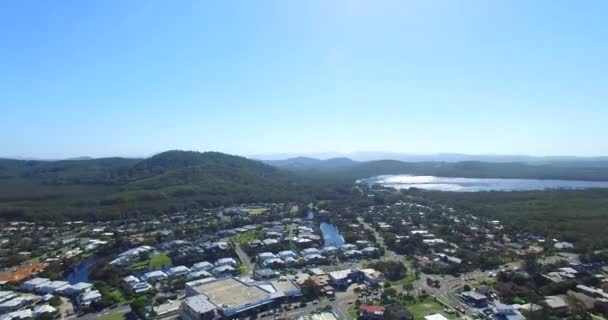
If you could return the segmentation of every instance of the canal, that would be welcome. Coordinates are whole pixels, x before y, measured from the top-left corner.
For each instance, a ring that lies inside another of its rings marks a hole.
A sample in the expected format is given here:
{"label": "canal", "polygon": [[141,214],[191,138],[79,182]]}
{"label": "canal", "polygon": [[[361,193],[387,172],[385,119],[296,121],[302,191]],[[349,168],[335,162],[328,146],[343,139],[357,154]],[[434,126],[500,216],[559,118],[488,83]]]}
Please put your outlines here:
{"label": "canal", "polygon": [[344,238],[336,226],[330,223],[323,222],[320,224],[320,228],[323,238],[325,247],[330,246],[340,247],[341,245],[345,244]]}

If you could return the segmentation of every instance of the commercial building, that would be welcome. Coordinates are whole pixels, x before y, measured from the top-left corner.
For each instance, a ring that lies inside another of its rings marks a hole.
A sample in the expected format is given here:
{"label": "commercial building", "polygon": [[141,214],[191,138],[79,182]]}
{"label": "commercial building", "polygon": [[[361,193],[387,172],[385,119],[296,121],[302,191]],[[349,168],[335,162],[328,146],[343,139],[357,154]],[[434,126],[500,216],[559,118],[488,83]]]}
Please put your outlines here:
{"label": "commercial building", "polygon": [[185,320],[212,320],[215,318],[217,309],[215,305],[208,300],[205,296],[201,295],[197,295],[184,299],[181,305],[179,313],[181,318]]}
{"label": "commercial building", "polygon": [[190,297],[196,296],[208,300],[216,309],[219,316],[224,318],[228,318],[247,313],[251,309],[262,310],[275,301],[301,295],[301,292],[298,286],[288,279],[282,279],[267,281],[253,282],[249,283],[233,277],[228,278],[216,279],[205,281],[197,281],[186,283],[186,295]]}

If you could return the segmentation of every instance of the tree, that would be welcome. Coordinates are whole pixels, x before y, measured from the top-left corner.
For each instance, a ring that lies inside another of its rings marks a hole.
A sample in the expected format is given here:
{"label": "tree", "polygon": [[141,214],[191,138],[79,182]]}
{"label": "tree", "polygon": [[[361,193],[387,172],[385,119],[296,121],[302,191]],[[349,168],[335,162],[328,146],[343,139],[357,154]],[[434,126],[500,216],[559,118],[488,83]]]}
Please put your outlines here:
{"label": "tree", "polygon": [[313,280],[309,278],[302,283],[301,287],[302,293],[305,298],[310,301],[311,300],[317,299],[321,294],[320,290],[319,289]]}
{"label": "tree", "polygon": [[150,303],[150,301],[148,297],[144,296],[140,296],[131,302],[130,307],[131,307],[131,311],[141,319],[145,319],[146,317],[146,313],[145,309]]}
{"label": "tree", "polygon": [[532,255],[527,255],[524,260],[523,267],[523,269],[531,275],[535,275],[541,271],[541,267],[540,263],[538,263],[536,256]]}
{"label": "tree", "polygon": [[62,301],[60,297],[58,296],[54,296],[49,300],[49,304],[54,307],[57,307],[61,305],[62,303]]}

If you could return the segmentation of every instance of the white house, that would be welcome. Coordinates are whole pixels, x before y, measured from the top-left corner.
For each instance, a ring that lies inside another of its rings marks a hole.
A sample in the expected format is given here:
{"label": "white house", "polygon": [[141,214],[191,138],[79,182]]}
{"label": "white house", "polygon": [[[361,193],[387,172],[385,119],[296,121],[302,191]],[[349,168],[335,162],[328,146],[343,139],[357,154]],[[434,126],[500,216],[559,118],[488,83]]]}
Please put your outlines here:
{"label": "white house", "polygon": [[159,270],[155,270],[157,271],[153,271],[146,273],[142,276],[143,280],[148,281],[157,281],[168,278],[167,274]]}
{"label": "white house", "polygon": [[184,276],[188,275],[191,271],[190,269],[185,266],[181,265],[183,266],[178,266],[170,268],[167,271],[167,275],[173,277],[177,277]]}
{"label": "white house", "polygon": [[21,289],[27,291],[35,291],[37,287],[45,283],[50,282],[50,280],[46,278],[34,278],[24,282],[21,286]]}

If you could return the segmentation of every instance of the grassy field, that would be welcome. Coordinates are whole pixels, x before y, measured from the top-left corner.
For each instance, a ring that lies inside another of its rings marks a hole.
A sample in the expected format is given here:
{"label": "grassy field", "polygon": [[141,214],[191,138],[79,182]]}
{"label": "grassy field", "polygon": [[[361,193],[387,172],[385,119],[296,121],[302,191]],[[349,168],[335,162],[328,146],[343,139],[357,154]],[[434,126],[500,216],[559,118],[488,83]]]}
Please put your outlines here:
{"label": "grassy field", "polygon": [[264,239],[264,235],[263,232],[259,231],[248,231],[232,237],[232,240],[236,243],[243,245],[247,244],[251,241],[255,239]]}
{"label": "grassy field", "polygon": [[163,253],[159,253],[151,257],[149,264],[149,269],[157,269],[172,266],[172,261],[170,257]]}
{"label": "grassy field", "polygon": [[436,302],[432,299],[427,299],[427,300],[415,303],[416,304],[407,304],[406,307],[412,314],[415,320],[424,319],[425,316],[432,314],[439,313],[449,319],[455,319],[456,317],[443,312],[444,308],[442,305]]}
{"label": "grassy field", "polygon": [[413,283],[416,279],[416,275],[415,273],[416,271],[411,260],[410,260],[405,259],[404,263],[407,269],[407,275],[403,278],[399,280],[390,282],[392,286],[401,287],[406,284],[413,284]]}
{"label": "grassy field", "polygon": [[127,268],[130,270],[136,270],[147,269],[149,265],[150,260],[148,259],[140,261],[139,261],[132,264]]}
{"label": "grassy field", "polygon": [[117,299],[114,301],[118,301],[118,304],[123,304],[127,302],[126,298],[125,298],[120,290],[116,289],[111,291],[110,290],[109,295],[114,298],[112,299]]}
{"label": "grassy field", "polygon": [[113,314],[103,315],[97,318],[99,320],[121,320],[126,319],[126,314],[122,313],[115,313]]}

